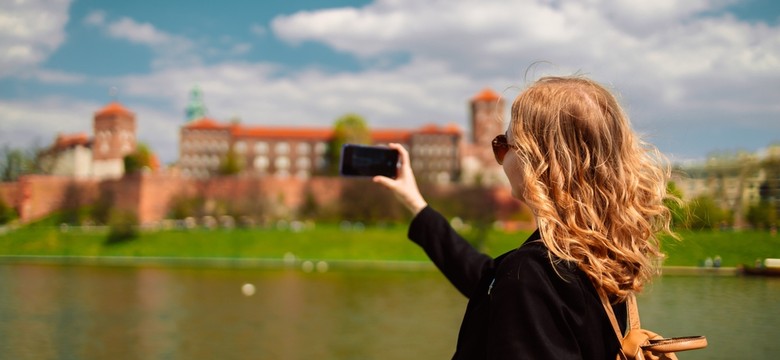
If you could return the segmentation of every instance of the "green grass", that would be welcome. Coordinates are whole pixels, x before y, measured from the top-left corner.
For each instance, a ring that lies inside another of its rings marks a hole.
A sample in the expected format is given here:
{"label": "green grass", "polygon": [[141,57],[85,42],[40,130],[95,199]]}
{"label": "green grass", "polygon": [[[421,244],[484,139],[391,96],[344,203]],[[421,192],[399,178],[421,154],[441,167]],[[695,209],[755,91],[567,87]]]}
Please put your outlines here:
{"label": "green grass", "polygon": [[663,251],[669,255],[664,265],[675,266],[700,266],[707,257],[713,258],[719,255],[722,259],[722,266],[729,267],[745,264],[753,265],[756,259],[771,258],[780,258],[780,236],[773,236],[767,231],[689,231],[680,233],[681,240],[667,239],[662,243]]}
{"label": "green grass", "polygon": [[[320,224],[315,227],[299,231],[268,229],[208,230],[204,229],[182,230],[144,231],[139,238],[111,245],[105,244],[108,233],[106,229],[90,230],[73,228],[62,232],[59,227],[42,225],[25,227],[0,235],[0,255],[107,256],[258,258],[281,259],[288,253],[294,254],[298,259],[357,260],[427,261],[427,257],[419,247],[406,238],[407,225],[399,225],[383,227],[369,227],[361,231],[343,230],[336,224]],[[708,257],[721,256],[723,266],[736,266],[740,264],[752,264],[757,258],[780,257],[780,237],[773,237],[767,232],[684,232],[681,240],[664,240],[663,250],[669,255],[665,265],[682,266],[699,266]],[[511,233],[491,231],[485,244],[485,252],[495,256],[520,245],[530,233],[526,232]]]}

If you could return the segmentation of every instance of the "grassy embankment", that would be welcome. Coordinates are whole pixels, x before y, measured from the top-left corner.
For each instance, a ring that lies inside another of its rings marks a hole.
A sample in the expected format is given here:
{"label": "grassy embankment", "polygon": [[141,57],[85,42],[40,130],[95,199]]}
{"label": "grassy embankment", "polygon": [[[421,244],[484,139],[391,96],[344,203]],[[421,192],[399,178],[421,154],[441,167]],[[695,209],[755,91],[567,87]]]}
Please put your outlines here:
{"label": "grassy embankment", "polygon": [[[352,230],[342,230],[337,224],[326,224],[298,231],[271,229],[258,229],[208,230],[204,229],[153,231],[143,231],[138,238],[116,244],[106,245],[107,229],[88,230],[72,228],[64,232],[57,226],[28,226],[0,235],[0,256],[83,256],[201,258],[264,259],[282,259],[288,252],[301,260],[427,261],[426,256],[419,247],[406,239],[406,226],[370,227],[360,231]],[[674,266],[700,266],[706,257],[721,256],[724,268],[743,264],[753,264],[757,258],[780,257],[780,236],[773,237],[767,232],[684,232],[681,241],[667,240],[663,246],[668,258],[665,265]],[[509,233],[491,230],[484,250],[491,255],[497,255],[518,245],[528,236],[527,232]]]}

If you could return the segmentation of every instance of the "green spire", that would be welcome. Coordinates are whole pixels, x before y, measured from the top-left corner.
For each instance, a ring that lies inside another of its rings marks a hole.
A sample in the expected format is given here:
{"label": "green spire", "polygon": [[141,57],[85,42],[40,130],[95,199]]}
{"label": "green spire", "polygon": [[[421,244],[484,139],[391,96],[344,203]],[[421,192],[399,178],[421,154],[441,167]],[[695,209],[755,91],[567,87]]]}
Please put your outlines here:
{"label": "green spire", "polygon": [[197,85],[190,91],[190,99],[189,103],[186,108],[186,115],[187,121],[191,121],[195,120],[200,119],[206,116],[207,110],[205,105],[203,101],[203,97],[202,92]]}

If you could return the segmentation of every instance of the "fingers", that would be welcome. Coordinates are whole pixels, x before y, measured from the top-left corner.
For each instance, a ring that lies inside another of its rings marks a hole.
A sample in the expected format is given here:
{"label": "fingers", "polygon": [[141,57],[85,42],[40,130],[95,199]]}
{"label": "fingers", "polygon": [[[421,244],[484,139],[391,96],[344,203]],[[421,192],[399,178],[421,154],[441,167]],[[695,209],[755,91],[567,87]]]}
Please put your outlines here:
{"label": "fingers", "polygon": [[416,182],[410,163],[410,158],[408,153],[402,145],[395,143],[390,143],[389,147],[399,151],[401,165],[398,169],[397,175],[395,179],[382,176],[376,176],[372,178],[373,182],[378,183],[394,192],[397,198],[415,215],[427,205],[418,188]]}
{"label": "fingers", "polygon": [[402,167],[406,167],[410,169],[411,169],[410,160],[410,156],[407,150],[401,145],[396,143],[393,143],[389,146],[394,149],[398,150],[401,157],[401,163]]}
{"label": "fingers", "polygon": [[393,187],[393,182],[395,182],[396,181],[392,179],[384,176],[379,175],[381,176],[374,176],[372,179],[373,182],[381,185],[387,188],[392,189]]}

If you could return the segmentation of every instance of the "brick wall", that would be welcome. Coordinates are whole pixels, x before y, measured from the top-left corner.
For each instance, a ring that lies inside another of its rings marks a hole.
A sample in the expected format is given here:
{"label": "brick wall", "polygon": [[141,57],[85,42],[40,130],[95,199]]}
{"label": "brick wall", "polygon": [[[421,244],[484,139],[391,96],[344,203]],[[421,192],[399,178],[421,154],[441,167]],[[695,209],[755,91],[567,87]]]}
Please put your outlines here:
{"label": "brick wall", "polygon": [[82,180],[70,177],[39,175],[28,175],[20,178],[14,185],[5,183],[3,187],[11,190],[10,202],[16,208],[21,222],[27,222],[37,220],[65,207],[94,202],[98,197],[97,186],[98,182],[94,180]]}
{"label": "brick wall", "polygon": [[16,207],[17,205],[16,193],[18,192],[18,182],[0,182],[0,199],[8,206],[12,207]]}
{"label": "brick wall", "polygon": [[[20,220],[24,223],[37,220],[73,203],[76,195],[78,204],[94,203],[103,193],[113,198],[112,209],[136,213],[141,224],[151,224],[167,218],[173,201],[179,198],[202,198],[208,202],[228,204],[253,203],[261,204],[264,212],[275,217],[291,217],[310,195],[318,206],[325,207],[338,201],[343,187],[344,179],[331,177],[316,177],[308,179],[288,178],[221,177],[204,180],[187,179],[169,174],[142,173],[111,180],[81,180],[65,177],[36,175],[24,177],[17,183],[0,183],[0,194],[6,202],[19,210]],[[519,205],[504,188],[494,188],[493,194],[496,200],[498,218],[509,218],[519,210]],[[452,184],[448,186],[440,186],[438,191],[450,193],[457,190],[458,185]]]}

